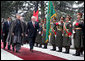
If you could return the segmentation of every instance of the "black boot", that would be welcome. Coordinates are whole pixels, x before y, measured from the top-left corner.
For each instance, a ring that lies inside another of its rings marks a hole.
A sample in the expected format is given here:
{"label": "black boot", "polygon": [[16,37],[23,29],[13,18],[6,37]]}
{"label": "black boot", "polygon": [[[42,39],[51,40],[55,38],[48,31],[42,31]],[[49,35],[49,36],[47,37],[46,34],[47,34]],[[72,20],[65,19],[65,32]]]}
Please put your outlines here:
{"label": "black boot", "polygon": [[39,47],[42,48],[42,44],[41,43]]}
{"label": "black boot", "polygon": [[80,54],[83,55],[84,48],[82,47],[80,50]]}
{"label": "black boot", "polygon": [[64,52],[63,53],[69,54],[69,48],[66,47],[65,49],[67,50]]}
{"label": "black boot", "polygon": [[67,48],[67,54],[69,54],[69,48]]}
{"label": "black boot", "polygon": [[56,52],[62,52],[62,47],[58,47],[59,50]]}
{"label": "black boot", "polygon": [[53,49],[50,50],[52,51],[56,51],[56,47],[57,46],[53,45]]}
{"label": "black boot", "polygon": [[72,55],[76,56],[80,56],[80,51],[77,49],[76,48],[76,53]]}
{"label": "black boot", "polygon": [[44,44],[44,49],[47,49],[47,44]]}

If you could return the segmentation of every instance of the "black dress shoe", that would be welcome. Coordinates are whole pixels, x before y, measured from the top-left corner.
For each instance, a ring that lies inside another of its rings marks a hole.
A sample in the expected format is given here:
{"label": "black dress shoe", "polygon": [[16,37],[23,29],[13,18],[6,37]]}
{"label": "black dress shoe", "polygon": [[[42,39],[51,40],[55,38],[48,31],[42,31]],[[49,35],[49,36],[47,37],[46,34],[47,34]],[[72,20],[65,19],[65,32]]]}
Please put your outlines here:
{"label": "black dress shoe", "polygon": [[56,49],[51,49],[51,51],[56,51]]}
{"label": "black dress shoe", "polygon": [[34,50],[30,49],[31,52],[34,52],[32,51]]}
{"label": "black dress shoe", "polygon": [[21,53],[18,51],[16,51],[16,53]]}
{"label": "black dress shoe", "polygon": [[7,50],[11,51],[11,49],[9,49]]}
{"label": "black dress shoe", "polygon": [[10,50],[10,48],[7,49]]}

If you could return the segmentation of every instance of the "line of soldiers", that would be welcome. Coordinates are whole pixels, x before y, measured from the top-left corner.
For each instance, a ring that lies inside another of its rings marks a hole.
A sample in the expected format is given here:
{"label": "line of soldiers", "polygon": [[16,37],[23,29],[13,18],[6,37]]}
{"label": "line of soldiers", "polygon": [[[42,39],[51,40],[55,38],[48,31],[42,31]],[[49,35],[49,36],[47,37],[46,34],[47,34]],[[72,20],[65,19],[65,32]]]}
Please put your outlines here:
{"label": "line of soldiers", "polygon": [[[77,13],[77,20],[74,20],[72,23],[71,18],[72,20],[71,16],[67,15],[65,19],[63,16],[61,16],[59,21],[57,22],[55,17],[54,16],[51,24],[51,30],[50,41],[49,41],[53,47],[54,48],[50,50],[52,51],[56,51],[56,45],[58,47],[58,51],[56,52],[62,52],[62,50],[63,46],[65,48],[65,52],[62,53],[64,53],[69,54],[70,50],[70,46],[72,45],[72,36],[73,34],[74,44],[74,48],[76,49],[76,53],[72,55],[78,56],[82,55],[84,50],[84,20],[82,18],[82,13]],[[40,35],[38,34],[35,43],[36,41],[36,46],[37,48],[39,44],[39,47],[42,47],[43,44],[45,49],[47,48],[47,44],[49,43],[45,43],[46,37],[45,39],[46,35],[46,21],[44,21],[43,25],[41,22],[40,26],[42,26],[42,34]]]}
{"label": "line of soldiers", "polygon": [[[70,54],[69,53],[69,52],[71,44],[71,39],[72,39],[71,37],[73,33],[74,42],[74,46],[76,50],[76,53],[73,55],[78,56],[80,56],[80,53],[81,55],[84,49],[84,41],[83,43],[84,39],[84,20],[82,19],[82,15],[81,13],[77,13],[77,20],[75,20],[72,24],[71,19],[71,18],[68,14],[65,19],[63,16],[61,16],[59,21],[57,22],[55,17],[53,18],[53,22],[51,24],[51,32],[50,30],[51,34],[50,37],[50,41],[49,41],[53,47],[54,48],[50,50],[55,51],[56,51],[56,46],[57,46],[59,50],[58,51],[58,52],[62,52],[62,47],[66,47],[64,48],[66,49],[64,53]],[[16,52],[20,52],[19,51],[21,47],[21,45],[22,45],[29,42],[29,39],[25,36],[26,30],[26,25],[22,20],[20,16],[21,15],[16,15],[16,21],[9,21],[11,20],[9,17],[5,23],[4,22],[3,29],[3,36],[4,48],[5,50],[6,44],[6,40],[8,43],[8,50],[10,50],[10,45],[14,46],[13,47],[13,51],[14,51],[14,47],[16,47]],[[47,47],[48,43],[45,43],[46,39],[46,20],[45,18],[44,22],[39,23],[39,27],[40,26],[39,30],[37,30],[38,33],[35,41],[35,46],[38,47],[38,44],[41,49],[43,44],[45,46],[42,48],[47,49]],[[40,30],[41,32],[40,34],[39,32]],[[16,37],[17,35],[19,37]],[[10,40],[14,39],[13,40],[13,41]],[[12,34],[10,33],[13,32]],[[12,38],[13,35],[14,37]],[[16,36],[14,36],[15,34]]]}

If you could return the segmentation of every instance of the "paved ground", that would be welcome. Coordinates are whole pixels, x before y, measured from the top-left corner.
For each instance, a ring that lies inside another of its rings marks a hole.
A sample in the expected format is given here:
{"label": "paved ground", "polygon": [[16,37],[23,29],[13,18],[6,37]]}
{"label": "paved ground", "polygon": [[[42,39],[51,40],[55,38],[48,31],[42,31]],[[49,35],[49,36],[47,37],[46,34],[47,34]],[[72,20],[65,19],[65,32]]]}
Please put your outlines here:
{"label": "paved ground", "polygon": [[[45,53],[56,56],[70,60],[84,60],[84,55],[78,56],[73,56],[72,54],[76,53],[75,52],[75,50],[74,49],[70,49],[70,54],[66,54],[61,52],[52,51],[50,50],[52,47],[53,46],[48,46],[48,49],[43,49],[38,47],[34,47],[34,50],[43,52],[44,53]],[[1,60],[22,60],[22,59],[6,51],[2,49],[1,50]],[[29,45],[27,44],[26,44],[21,47],[29,48]],[[63,49],[63,52],[65,51],[64,47]],[[56,49],[58,49],[57,46]],[[83,54],[84,54],[84,53],[83,52]]]}

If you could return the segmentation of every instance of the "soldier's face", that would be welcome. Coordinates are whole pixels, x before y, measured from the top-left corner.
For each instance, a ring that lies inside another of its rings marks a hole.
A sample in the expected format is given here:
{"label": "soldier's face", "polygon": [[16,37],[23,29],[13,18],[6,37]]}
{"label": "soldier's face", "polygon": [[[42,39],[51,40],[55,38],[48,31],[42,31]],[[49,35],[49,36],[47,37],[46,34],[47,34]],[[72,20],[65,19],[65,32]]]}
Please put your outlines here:
{"label": "soldier's face", "polygon": [[68,16],[66,19],[67,20],[69,20]]}
{"label": "soldier's face", "polygon": [[81,18],[81,15],[77,15],[77,18]]}
{"label": "soldier's face", "polygon": [[65,18],[61,17],[61,21],[62,20]]}

